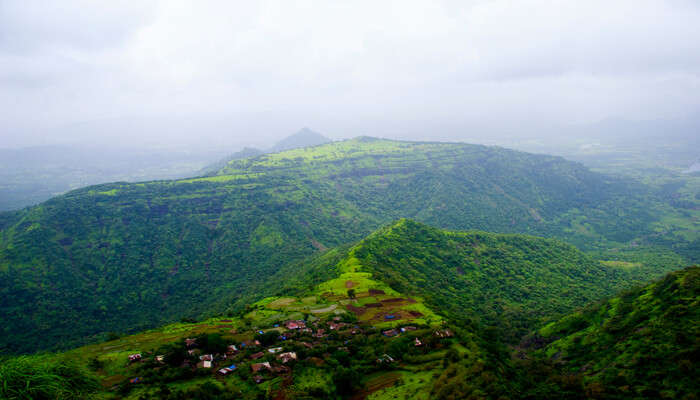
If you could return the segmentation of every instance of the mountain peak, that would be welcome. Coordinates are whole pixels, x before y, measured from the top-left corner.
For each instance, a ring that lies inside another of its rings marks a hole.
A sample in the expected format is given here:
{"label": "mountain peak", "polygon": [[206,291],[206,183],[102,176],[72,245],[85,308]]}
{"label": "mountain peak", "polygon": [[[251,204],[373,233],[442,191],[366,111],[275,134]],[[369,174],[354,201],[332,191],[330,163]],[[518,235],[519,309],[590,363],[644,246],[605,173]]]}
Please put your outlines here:
{"label": "mountain peak", "polygon": [[271,147],[268,151],[273,153],[298,148],[300,148],[318,145],[330,142],[331,140],[319,133],[314,131],[307,127],[303,127],[302,129],[291,135],[281,140]]}

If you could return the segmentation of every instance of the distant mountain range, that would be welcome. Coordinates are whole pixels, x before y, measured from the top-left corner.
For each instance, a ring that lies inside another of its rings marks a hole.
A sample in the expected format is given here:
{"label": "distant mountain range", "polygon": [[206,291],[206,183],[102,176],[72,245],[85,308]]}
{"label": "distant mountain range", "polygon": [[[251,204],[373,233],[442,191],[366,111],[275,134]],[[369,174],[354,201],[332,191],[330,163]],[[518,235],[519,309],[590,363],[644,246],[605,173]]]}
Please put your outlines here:
{"label": "distant mountain range", "polygon": [[107,148],[92,146],[41,146],[17,149],[0,149],[0,211],[16,209],[39,203],[59,194],[78,188],[107,182],[124,181],[133,182],[188,177],[215,172],[231,160],[250,157],[267,152],[275,152],[288,149],[326,143],[330,140],[308,129],[304,128],[297,133],[282,140],[266,151],[250,148],[245,148],[214,163],[211,161],[222,157],[226,153],[220,149],[200,150],[166,150],[130,147],[116,148]]}
{"label": "distant mountain range", "polygon": [[0,211],[16,209],[39,203],[59,194],[78,188],[101,183],[120,181],[141,181],[159,179],[172,179],[194,175],[202,166],[223,155],[220,150],[202,151],[143,149],[129,147],[119,148],[110,148],[86,146],[44,146],[18,149],[0,149]]}
{"label": "distant mountain range", "polygon": [[308,128],[302,128],[301,130],[281,140],[271,147],[265,150],[247,147],[220,160],[203,168],[198,174],[209,175],[217,172],[224,167],[228,162],[241,159],[254,157],[266,153],[275,153],[287,150],[319,145],[331,142],[330,139]]}
{"label": "distant mountain range", "polygon": [[298,132],[287,137],[278,142],[266,151],[268,153],[274,153],[299,148],[319,145],[331,142],[331,140],[320,134],[305,127],[298,131]]}

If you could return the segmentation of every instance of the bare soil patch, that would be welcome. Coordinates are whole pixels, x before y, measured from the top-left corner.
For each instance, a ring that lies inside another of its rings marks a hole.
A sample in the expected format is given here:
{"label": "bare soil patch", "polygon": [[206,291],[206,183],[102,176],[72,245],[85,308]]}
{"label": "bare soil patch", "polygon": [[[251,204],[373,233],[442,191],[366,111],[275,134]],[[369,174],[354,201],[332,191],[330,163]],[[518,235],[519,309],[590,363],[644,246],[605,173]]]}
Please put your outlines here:
{"label": "bare soil patch", "polygon": [[394,303],[403,302],[407,299],[401,298],[391,298],[387,299],[379,300],[383,303]]}
{"label": "bare soil patch", "polygon": [[346,305],[346,308],[350,311],[359,316],[360,315],[364,314],[367,310],[365,307],[359,307],[352,305],[348,304],[350,305]]}
{"label": "bare soil patch", "polygon": [[389,387],[394,386],[396,382],[400,379],[401,375],[397,372],[390,372],[380,376],[370,379],[366,384],[364,389],[351,397],[350,400],[362,400],[366,399],[369,395],[382,389]]}

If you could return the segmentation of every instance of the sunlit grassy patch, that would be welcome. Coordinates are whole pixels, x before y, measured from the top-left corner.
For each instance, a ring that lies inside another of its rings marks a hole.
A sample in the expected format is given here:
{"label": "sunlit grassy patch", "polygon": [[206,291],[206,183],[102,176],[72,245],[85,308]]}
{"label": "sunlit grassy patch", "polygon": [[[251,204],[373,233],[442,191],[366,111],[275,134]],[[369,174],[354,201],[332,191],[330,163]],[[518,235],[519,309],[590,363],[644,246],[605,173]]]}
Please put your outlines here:
{"label": "sunlit grassy patch", "polygon": [[609,267],[622,268],[634,268],[641,267],[643,263],[635,262],[620,261],[612,260],[605,260],[600,262],[602,263],[602,264]]}
{"label": "sunlit grassy patch", "polygon": [[232,181],[244,180],[256,178],[260,177],[264,175],[263,173],[249,173],[245,174],[218,175],[214,176],[194,178],[179,180],[175,183],[184,183],[207,182],[214,182],[218,183]]}

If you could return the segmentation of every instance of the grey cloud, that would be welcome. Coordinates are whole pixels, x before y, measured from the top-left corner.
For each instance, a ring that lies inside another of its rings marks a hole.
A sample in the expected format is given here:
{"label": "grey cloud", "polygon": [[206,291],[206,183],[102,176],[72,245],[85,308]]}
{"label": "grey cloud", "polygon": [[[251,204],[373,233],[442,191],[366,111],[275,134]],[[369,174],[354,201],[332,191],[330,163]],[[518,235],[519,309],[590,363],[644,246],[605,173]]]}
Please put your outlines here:
{"label": "grey cloud", "polygon": [[404,134],[421,131],[436,138],[465,127],[483,127],[494,121],[508,121],[512,126],[589,122],[613,116],[629,119],[671,118],[696,113],[700,105],[700,3],[693,1],[558,1],[533,0],[360,2],[297,1],[293,2],[167,1],[110,3],[72,0],[45,2],[10,0],[0,3],[0,103],[5,127],[0,132],[0,147],[65,140],[175,142],[183,143],[208,138],[217,143],[243,143],[254,130],[258,137],[271,137],[307,125],[339,136]]}

